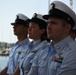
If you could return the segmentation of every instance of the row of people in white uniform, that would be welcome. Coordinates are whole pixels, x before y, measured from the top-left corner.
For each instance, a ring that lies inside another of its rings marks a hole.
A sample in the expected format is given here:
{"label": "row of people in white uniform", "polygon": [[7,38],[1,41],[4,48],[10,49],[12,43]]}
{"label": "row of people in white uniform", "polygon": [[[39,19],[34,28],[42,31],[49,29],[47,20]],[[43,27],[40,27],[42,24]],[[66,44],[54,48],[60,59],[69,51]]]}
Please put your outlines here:
{"label": "row of people in white uniform", "polygon": [[[22,14],[18,14],[16,19],[14,23],[10,23],[14,26],[14,34],[18,36],[19,39],[20,37],[20,36],[24,34],[25,31],[26,35],[29,34],[29,38],[33,39],[32,43],[31,41],[30,43],[27,37],[25,37],[27,38],[21,41],[20,39],[15,45],[14,45],[11,51],[9,56],[9,60],[7,66],[0,74],[1,75],[34,75],[76,75],[76,43],[70,36],[71,31],[76,28],[76,22],[75,24],[76,17],[75,12],[71,10],[72,9],[63,3],[59,1],[53,1],[50,6],[49,12],[48,15],[43,15],[37,14],[35,13],[31,19],[28,18]],[[49,39],[53,41],[51,42],[49,42]],[[20,30],[16,29],[19,28]],[[20,31],[19,32],[19,33],[16,32]],[[46,21],[47,19],[47,23]],[[20,32],[21,31],[23,32]]]}

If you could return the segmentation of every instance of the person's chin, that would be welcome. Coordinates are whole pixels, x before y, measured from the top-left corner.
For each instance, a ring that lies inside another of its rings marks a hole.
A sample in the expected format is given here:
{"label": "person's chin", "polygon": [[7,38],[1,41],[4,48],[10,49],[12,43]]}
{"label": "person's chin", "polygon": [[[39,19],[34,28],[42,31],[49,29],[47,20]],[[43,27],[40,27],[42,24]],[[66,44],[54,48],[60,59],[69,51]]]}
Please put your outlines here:
{"label": "person's chin", "polygon": [[49,38],[47,39],[50,39],[50,35],[46,36]]}
{"label": "person's chin", "polygon": [[15,32],[14,35],[17,35]]}

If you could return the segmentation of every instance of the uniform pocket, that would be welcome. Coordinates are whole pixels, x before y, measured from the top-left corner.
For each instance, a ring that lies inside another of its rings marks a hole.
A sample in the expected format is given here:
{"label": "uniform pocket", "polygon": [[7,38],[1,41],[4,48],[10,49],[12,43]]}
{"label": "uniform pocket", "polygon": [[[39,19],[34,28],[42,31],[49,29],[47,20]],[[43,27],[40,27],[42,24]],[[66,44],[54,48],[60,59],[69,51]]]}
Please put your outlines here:
{"label": "uniform pocket", "polygon": [[41,68],[46,66],[46,62],[44,61],[43,61],[39,64],[39,68],[40,66]]}
{"label": "uniform pocket", "polygon": [[38,62],[38,66],[42,68],[46,66],[48,61],[48,54],[44,54],[44,55],[40,57]]}
{"label": "uniform pocket", "polygon": [[47,60],[48,59],[44,58],[42,59],[38,62],[38,66],[42,68],[46,66],[47,62]]}
{"label": "uniform pocket", "polygon": [[35,54],[36,53],[29,53],[27,56],[27,58],[29,58],[33,59],[33,58]]}
{"label": "uniform pocket", "polygon": [[28,53],[25,52],[27,51],[21,51],[20,58],[23,59]]}
{"label": "uniform pocket", "polygon": [[38,72],[39,74],[37,75],[48,75],[46,74],[47,72],[47,60],[43,59],[39,62],[38,67]]}
{"label": "uniform pocket", "polygon": [[56,62],[52,61],[54,62],[51,62],[50,67],[50,69],[55,70],[56,70],[60,67],[60,63]]}

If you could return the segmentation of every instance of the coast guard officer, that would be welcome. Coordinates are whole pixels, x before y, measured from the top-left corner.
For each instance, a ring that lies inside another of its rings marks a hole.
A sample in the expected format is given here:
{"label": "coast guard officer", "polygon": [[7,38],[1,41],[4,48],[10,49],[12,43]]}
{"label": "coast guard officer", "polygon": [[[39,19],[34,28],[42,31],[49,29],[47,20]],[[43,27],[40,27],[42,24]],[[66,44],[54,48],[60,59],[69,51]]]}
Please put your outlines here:
{"label": "coast guard officer", "polygon": [[62,2],[58,1],[53,1],[50,6],[49,12],[48,15],[44,15],[43,18],[49,21],[47,21],[48,25],[47,28],[48,38],[53,40],[53,42],[55,49],[56,52],[51,55],[48,62],[48,71],[47,75],[76,75],[76,43],[70,36],[71,31],[75,28],[76,23],[74,22],[76,22],[76,18],[75,13],[72,9]]}
{"label": "coast guard officer", "polygon": [[25,20],[30,19],[28,17],[20,13],[16,15],[16,19],[14,23],[11,23],[11,24],[13,27],[14,35],[16,35],[18,40],[12,48],[10,52],[9,57],[8,63],[6,67],[1,73],[1,75],[6,75],[6,73],[9,75],[13,75],[13,74],[15,71],[19,63],[19,59],[21,54],[23,53],[21,52],[25,52],[24,49],[25,51],[25,47],[26,49],[29,43],[29,40],[27,36],[28,32],[28,22]]}
{"label": "coast guard officer", "polygon": [[[34,58],[37,53],[38,55],[38,52],[42,50],[46,50],[48,48],[47,35],[46,30],[47,24],[45,20],[43,19],[41,14],[34,13],[33,17],[32,18],[28,20],[29,24],[28,32],[29,36],[29,38],[33,39],[32,43],[33,47],[28,51],[30,51],[28,55],[24,57],[23,61],[22,59],[22,64],[20,64],[20,75],[27,75],[31,67],[33,61],[33,57]],[[19,74],[18,72],[17,74]],[[16,75],[16,74],[15,73],[15,75]]]}
{"label": "coast guard officer", "polygon": [[[47,60],[49,45],[49,43],[45,40],[49,40],[47,38],[46,29],[47,25],[46,21],[42,18],[42,15],[38,14],[35,13],[33,17],[29,20],[28,19],[29,23],[29,27],[28,32],[30,38],[33,39],[34,46],[33,51],[38,51],[36,52],[32,52],[32,49],[31,52],[26,56],[28,57],[24,60],[23,65],[25,66],[21,66],[25,69],[23,70],[24,74],[19,74],[22,75],[44,75],[45,74],[46,75],[46,73],[43,72],[46,72],[47,65],[46,67],[47,61],[45,60]],[[35,42],[37,41],[40,40],[40,44],[37,46],[35,46]],[[45,54],[42,56],[40,55]]]}

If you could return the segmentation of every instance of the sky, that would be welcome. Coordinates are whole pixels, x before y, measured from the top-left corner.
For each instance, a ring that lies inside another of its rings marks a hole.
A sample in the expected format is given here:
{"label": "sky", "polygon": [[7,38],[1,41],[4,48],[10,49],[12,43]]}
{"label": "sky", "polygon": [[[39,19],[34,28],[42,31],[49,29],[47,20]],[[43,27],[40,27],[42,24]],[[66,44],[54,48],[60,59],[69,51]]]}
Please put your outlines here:
{"label": "sky", "polygon": [[[0,42],[15,43],[17,40],[16,36],[13,34],[13,29],[10,23],[14,22],[17,14],[20,13],[21,13],[29,17],[30,19],[32,17],[33,13],[38,13],[43,15],[48,13],[48,5],[49,3],[48,2],[49,0],[0,0]],[[69,6],[70,6],[70,2],[69,1],[71,0],[58,0],[63,2]],[[76,0],[73,0],[73,9],[76,13]],[[50,3],[53,1],[56,1],[54,0],[50,0]]]}

